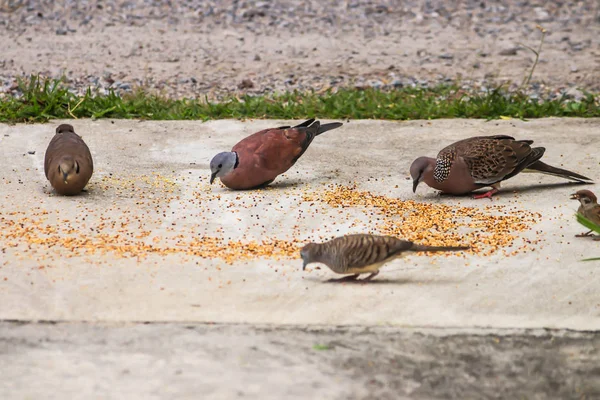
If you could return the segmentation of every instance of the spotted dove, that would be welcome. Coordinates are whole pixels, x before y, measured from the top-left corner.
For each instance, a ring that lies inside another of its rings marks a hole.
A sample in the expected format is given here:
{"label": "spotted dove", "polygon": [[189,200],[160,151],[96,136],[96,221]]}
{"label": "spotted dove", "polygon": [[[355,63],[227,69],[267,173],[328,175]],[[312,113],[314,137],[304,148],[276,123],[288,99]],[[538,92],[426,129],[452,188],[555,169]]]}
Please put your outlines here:
{"label": "spotted dove", "polygon": [[531,148],[532,140],[516,140],[512,137],[504,135],[474,137],[465,139],[452,144],[441,150],[438,154],[436,159],[428,157],[419,157],[411,164],[410,171],[413,181],[413,192],[415,192],[419,183],[424,181],[427,185],[446,193],[458,195],[469,193],[475,190],[488,186],[493,188],[489,191],[473,198],[490,198],[499,190],[501,182],[510,178],[521,172],[538,172],[557,176],[582,183],[589,183],[592,179],[564,169],[553,167],[540,161],[545,151],[543,147]]}

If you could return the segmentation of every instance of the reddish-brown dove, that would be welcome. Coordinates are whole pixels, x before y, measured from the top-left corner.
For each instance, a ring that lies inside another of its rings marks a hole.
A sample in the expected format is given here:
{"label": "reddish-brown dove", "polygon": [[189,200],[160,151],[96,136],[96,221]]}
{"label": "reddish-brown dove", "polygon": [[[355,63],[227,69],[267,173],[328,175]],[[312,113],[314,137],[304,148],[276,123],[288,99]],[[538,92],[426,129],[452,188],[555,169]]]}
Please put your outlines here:
{"label": "reddish-brown dove", "polygon": [[316,262],[326,264],[334,273],[351,275],[341,279],[346,280],[355,280],[360,274],[371,273],[364,280],[369,280],[376,276],[383,265],[403,255],[407,252],[435,252],[468,250],[470,246],[425,246],[391,236],[385,236],[366,234],[353,234],[339,237],[323,243],[308,243],[301,250],[301,256],[303,260],[303,271],[308,264]]}
{"label": "reddish-brown dove", "polygon": [[[580,190],[573,194],[569,198],[579,200],[580,206],[578,209],[578,213],[582,215],[587,219],[600,227],[600,206],[597,202],[597,198],[594,193],[588,190]],[[600,236],[590,234],[594,231],[590,230],[589,232],[581,234],[575,235],[578,237],[585,237],[592,236],[595,241],[600,240]]]}
{"label": "reddish-brown dove", "polygon": [[419,183],[424,182],[429,186],[445,193],[460,195],[488,186],[493,188],[486,193],[474,196],[474,198],[490,198],[499,190],[501,182],[510,178],[521,172],[538,172],[557,176],[582,183],[591,183],[591,179],[573,172],[551,166],[540,161],[545,151],[543,147],[531,148],[532,140],[516,140],[512,137],[503,135],[468,138],[449,145],[438,153],[437,158],[419,157],[411,164],[410,171],[413,181],[413,192],[415,192]]}
{"label": "reddish-brown dove", "polygon": [[239,190],[256,188],[268,185],[279,175],[291,168],[307,149],[315,137],[327,131],[340,127],[343,123],[330,123],[322,125],[317,121],[310,119],[295,127],[285,126],[262,130],[251,135],[242,140],[233,147],[231,152],[223,152],[216,155],[210,162],[211,173],[210,184],[218,176],[224,185],[231,189]]}
{"label": "reddish-brown dove", "polygon": [[81,137],[74,132],[74,128],[68,124],[61,124],[56,130],[56,134],[50,142],[46,151],[44,167],[46,176],[57,193],[63,195],[75,195],[80,193],[84,188],[90,179],[93,173],[93,163],[91,154],[89,149]]}

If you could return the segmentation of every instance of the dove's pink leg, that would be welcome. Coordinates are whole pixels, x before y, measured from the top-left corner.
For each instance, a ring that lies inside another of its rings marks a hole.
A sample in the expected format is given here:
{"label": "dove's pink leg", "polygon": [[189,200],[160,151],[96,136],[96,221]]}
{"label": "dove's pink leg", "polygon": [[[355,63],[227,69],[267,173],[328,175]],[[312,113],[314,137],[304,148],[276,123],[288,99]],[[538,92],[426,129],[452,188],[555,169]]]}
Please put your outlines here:
{"label": "dove's pink leg", "polygon": [[489,191],[483,194],[474,195],[473,198],[476,199],[489,198],[491,201],[493,194],[494,194],[498,192],[499,190],[498,188],[494,188]]}

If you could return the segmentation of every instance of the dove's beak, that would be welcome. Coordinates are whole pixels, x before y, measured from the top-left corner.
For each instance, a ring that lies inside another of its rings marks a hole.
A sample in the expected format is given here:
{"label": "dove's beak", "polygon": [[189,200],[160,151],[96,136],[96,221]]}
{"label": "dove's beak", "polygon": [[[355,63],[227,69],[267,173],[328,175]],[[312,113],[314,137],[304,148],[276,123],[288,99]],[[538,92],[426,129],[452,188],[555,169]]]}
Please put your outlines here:
{"label": "dove's beak", "polygon": [[211,184],[212,184],[216,177],[217,173],[215,172],[211,174],[210,183]]}
{"label": "dove's beak", "polygon": [[63,178],[64,184],[68,184],[68,175],[67,173],[63,173]]}
{"label": "dove's beak", "polygon": [[570,195],[570,199],[574,199],[578,200],[579,199],[579,195],[578,197],[577,193],[574,193]]}
{"label": "dove's beak", "polygon": [[413,179],[413,193],[415,193],[418,186],[420,182],[419,179],[415,179],[414,181]]}

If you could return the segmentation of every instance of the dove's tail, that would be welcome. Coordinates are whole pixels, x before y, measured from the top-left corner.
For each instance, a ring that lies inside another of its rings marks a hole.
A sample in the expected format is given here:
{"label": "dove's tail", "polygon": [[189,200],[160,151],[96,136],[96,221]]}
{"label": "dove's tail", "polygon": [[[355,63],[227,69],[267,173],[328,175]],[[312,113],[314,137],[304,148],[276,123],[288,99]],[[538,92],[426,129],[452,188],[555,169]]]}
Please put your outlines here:
{"label": "dove's tail", "polygon": [[317,136],[323,133],[328,131],[339,127],[343,125],[343,124],[338,122],[325,124],[321,125],[319,121],[318,121],[311,125],[311,127],[318,127],[318,130],[315,136]]}
{"label": "dove's tail", "polygon": [[591,179],[582,175],[563,169],[551,166],[541,161],[537,161],[529,166],[522,172],[537,172],[560,177],[582,183],[593,183]]}
{"label": "dove's tail", "polygon": [[[300,124],[293,127],[294,128],[307,128],[312,135],[317,136],[325,132],[339,127],[344,124],[338,122],[321,125],[320,121],[316,121],[312,118],[307,120]],[[277,129],[285,129],[290,128],[289,126],[282,126]]]}
{"label": "dove's tail", "polygon": [[409,250],[412,251],[422,251],[433,252],[452,251],[456,251],[469,250],[471,246],[430,246],[414,244],[413,245]]}

